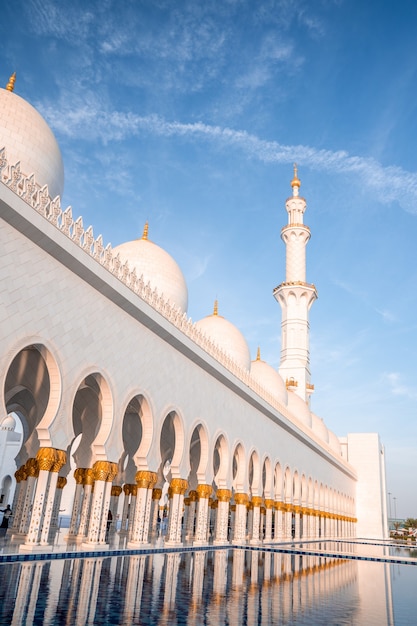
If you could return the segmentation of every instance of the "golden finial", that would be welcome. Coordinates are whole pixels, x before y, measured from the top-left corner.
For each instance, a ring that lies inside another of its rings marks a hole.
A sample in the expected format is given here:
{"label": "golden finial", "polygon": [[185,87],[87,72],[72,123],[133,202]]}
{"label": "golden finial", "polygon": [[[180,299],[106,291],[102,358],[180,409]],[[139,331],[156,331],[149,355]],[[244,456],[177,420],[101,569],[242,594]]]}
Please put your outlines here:
{"label": "golden finial", "polygon": [[145,222],[142,238],[142,240],[148,240],[148,235],[149,225],[147,220],[146,223]]}
{"label": "golden finial", "polygon": [[13,92],[16,79],[16,72],[15,72],[10,76],[8,84],[6,86],[6,90]]}
{"label": "golden finial", "polygon": [[291,185],[294,189],[294,187],[298,187],[298,189],[301,185],[301,182],[298,177],[298,168],[296,163],[295,162],[293,166],[294,168],[294,177],[292,181],[291,180]]}
{"label": "golden finial", "polygon": [[257,354],[256,361],[260,361],[261,360],[260,347],[258,346],[257,350]]}
{"label": "golden finial", "polygon": [[217,298],[214,302],[214,307],[213,314],[214,316],[218,316],[218,301]]}

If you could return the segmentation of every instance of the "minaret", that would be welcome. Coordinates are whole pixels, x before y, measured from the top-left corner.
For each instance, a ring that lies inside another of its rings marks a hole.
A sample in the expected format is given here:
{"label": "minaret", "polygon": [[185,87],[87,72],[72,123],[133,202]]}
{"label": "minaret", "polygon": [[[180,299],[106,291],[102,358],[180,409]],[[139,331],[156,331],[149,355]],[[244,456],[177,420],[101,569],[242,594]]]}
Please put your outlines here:
{"label": "minaret", "polygon": [[317,297],[317,292],[315,286],[306,282],[306,246],[310,238],[310,230],[303,222],[303,218],[306,207],[306,200],[298,195],[301,183],[297,174],[297,166],[294,164],[294,177],[291,182],[292,190],[292,195],[286,202],[286,208],[288,215],[288,224],[282,228],[281,237],[286,246],[286,280],[272,291],[282,309],[282,323],[281,356],[279,373],[286,382],[288,389],[296,393],[304,400],[309,403],[310,396],[314,389],[310,382],[309,341],[309,319],[308,315],[310,308]]}

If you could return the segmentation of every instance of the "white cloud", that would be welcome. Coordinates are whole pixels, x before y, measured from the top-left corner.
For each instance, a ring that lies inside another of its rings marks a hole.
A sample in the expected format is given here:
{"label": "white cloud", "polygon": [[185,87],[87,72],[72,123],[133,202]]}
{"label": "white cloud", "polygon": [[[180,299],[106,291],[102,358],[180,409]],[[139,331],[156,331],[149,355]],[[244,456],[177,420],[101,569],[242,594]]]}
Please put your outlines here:
{"label": "white cloud", "polygon": [[400,373],[397,372],[385,373],[383,379],[389,384],[392,394],[396,396],[402,396],[413,400],[417,400],[417,390],[409,387],[402,382],[402,377]]}

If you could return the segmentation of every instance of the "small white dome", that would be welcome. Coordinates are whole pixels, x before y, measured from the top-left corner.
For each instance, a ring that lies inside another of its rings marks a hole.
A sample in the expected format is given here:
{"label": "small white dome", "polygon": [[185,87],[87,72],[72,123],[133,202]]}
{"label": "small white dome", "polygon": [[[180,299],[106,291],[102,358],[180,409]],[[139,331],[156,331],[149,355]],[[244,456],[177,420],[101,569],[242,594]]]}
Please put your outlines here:
{"label": "small white dome", "polygon": [[14,431],[16,427],[16,421],[14,417],[10,414],[6,416],[6,417],[1,424],[0,430]]}
{"label": "small white dome", "polygon": [[13,92],[6,89],[0,88],[0,149],[5,148],[9,165],[13,165],[20,161],[21,172],[26,176],[34,175],[36,183],[41,187],[47,184],[50,197],[62,196],[64,185],[64,168],[61,153],[53,132],[38,111],[25,100]]}
{"label": "small white dome", "polygon": [[251,367],[250,371],[251,375],[259,384],[282,404],[287,405],[288,395],[284,381],[277,371],[270,365],[266,362],[260,359],[259,350],[257,359],[251,362]]}
{"label": "small white dome", "polygon": [[293,414],[299,420],[307,427],[311,428],[312,423],[312,419],[310,410],[306,402],[299,396],[293,391],[289,391],[288,396],[288,407]]}
{"label": "small white dome", "polygon": [[329,432],[323,420],[319,417],[313,413],[311,413],[312,423],[312,429],[315,434],[326,443],[330,442],[329,441]]}
{"label": "small white dome", "polygon": [[217,301],[215,305],[214,313],[202,319],[196,323],[197,328],[210,338],[213,342],[227,354],[241,367],[246,370],[250,370],[250,352],[246,340],[242,334],[233,324],[217,313]]}
{"label": "small white dome", "polygon": [[147,226],[146,224],[143,238],[122,244],[113,249],[114,253],[119,255],[122,263],[127,261],[131,270],[135,268],[138,279],[142,274],[145,284],[149,282],[152,288],[156,288],[159,294],[169,301],[172,305],[180,308],[182,312],[187,312],[188,302],[188,291],[185,279],[178,265],[172,257],[163,249],[147,239]]}

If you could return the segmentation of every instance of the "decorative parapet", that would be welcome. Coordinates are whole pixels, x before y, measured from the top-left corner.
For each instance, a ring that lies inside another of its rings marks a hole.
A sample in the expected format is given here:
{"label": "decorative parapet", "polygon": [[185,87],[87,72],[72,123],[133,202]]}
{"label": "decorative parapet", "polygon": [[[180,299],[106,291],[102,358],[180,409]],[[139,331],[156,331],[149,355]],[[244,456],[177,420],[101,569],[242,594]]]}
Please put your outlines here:
{"label": "decorative parapet", "polygon": [[[208,336],[200,330],[187,314],[176,307],[159,294],[156,288],[152,288],[149,282],[145,283],[143,275],[138,277],[135,269],[131,270],[127,262],[122,263],[119,254],[115,254],[110,243],[104,245],[102,234],[95,238],[92,226],[84,228],[82,217],[73,218],[71,205],[63,211],[59,195],[53,199],[49,196],[48,185],[40,186],[32,174],[28,175],[20,171],[20,162],[9,165],[6,154],[6,148],[1,148],[0,153],[0,181],[64,234],[84,251],[173,325],[277,411],[286,417],[320,445],[331,451],[329,447],[319,439],[297,419],[261,385],[253,379],[249,371],[241,367]],[[279,287],[285,285],[302,285],[315,289],[314,285],[300,282],[282,283]]]}

